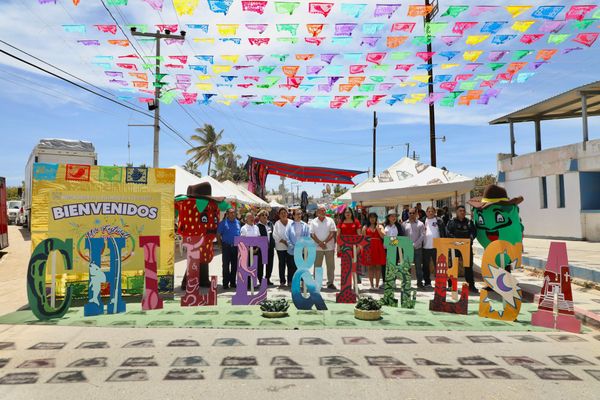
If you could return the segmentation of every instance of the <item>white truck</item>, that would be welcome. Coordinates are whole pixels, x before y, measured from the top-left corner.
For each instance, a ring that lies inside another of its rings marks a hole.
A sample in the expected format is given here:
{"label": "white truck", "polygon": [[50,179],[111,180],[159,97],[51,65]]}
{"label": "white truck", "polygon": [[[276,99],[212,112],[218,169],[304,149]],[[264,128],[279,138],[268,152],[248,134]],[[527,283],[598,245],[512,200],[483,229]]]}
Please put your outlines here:
{"label": "white truck", "polygon": [[97,156],[94,146],[91,142],[75,140],[59,139],[42,139],[34,148],[26,165],[25,172],[25,184],[23,198],[24,218],[23,225],[29,228],[30,217],[31,213],[32,192],[33,164],[38,163],[78,164],[87,165],[97,165]]}

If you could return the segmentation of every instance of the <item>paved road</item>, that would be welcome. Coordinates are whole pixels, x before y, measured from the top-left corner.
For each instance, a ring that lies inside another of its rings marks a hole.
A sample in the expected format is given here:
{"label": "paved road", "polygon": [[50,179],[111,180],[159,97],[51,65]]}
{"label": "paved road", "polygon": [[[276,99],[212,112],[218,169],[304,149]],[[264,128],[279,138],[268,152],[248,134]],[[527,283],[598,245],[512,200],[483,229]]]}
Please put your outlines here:
{"label": "paved road", "polygon": [[[519,332],[476,332],[365,330],[230,330],[226,329],[118,328],[7,325],[0,327],[0,399],[77,398],[140,398],[183,399],[211,397],[221,398],[240,397],[253,398],[362,397],[421,399],[448,397],[503,399],[597,399],[600,392],[600,332],[593,331],[578,335],[561,333]],[[11,229],[11,251],[1,259],[0,311],[12,312],[26,303],[25,276],[28,245],[17,229]],[[210,266],[214,270],[218,269],[218,260]]]}
{"label": "paved road", "polygon": [[441,394],[473,398],[483,396],[493,399],[558,398],[597,399],[600,388],[600,336],[551,333],[517,333],[436,332],[344,331],[258,331],[182,329],[130,329],[14,326],[0,332],[0,373],[0,398],[10,399],[52,397],[75,398],[117,395],[121,398],[184,398],[245,396],[249,398],[268,397],[296,398],[316,395],[340,398],[350,395],[374,395],[381,398],[432,398]]}

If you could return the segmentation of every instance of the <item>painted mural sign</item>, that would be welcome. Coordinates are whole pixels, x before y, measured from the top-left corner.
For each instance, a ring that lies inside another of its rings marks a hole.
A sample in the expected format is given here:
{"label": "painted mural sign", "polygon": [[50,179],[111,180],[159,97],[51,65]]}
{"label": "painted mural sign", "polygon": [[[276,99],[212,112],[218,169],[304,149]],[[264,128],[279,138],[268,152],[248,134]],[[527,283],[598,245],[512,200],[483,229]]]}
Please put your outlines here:
{"label": "painted mural sign", "polygon": [[[31,223],[33,252],[28,279],[30,302],[38,303],[37,309],[54,310],[57,300],[67,306],[74,299],[84,300],[84,315],[97,315],[105,312],[103,297],[107,298],[106,313],[125,312],[124,296],[141,296],[144,309],[162,308],[161,295],[173,295],[174,252],[173,209],[174,170],[164,169],[133,168],[50,164],[34,164]],[[41,312],[41,316],[53,315],[53,312]],[[49,299],[42,300],[46,291],[50,294]]]}

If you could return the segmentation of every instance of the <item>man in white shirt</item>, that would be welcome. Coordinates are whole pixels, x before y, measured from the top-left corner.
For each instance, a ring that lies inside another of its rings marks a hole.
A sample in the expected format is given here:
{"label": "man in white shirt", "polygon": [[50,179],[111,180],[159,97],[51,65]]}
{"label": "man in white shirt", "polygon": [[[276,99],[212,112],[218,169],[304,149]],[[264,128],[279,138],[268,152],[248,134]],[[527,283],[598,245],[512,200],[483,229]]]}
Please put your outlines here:
{"label": "man in white shirt", "polygon": [[335,261],[334,254],[336,230],[335,222],[330,218],[326,216],[326,209],[324,205],[319,205],[316,213],[318,217],[311,221],[309,225],[311,237],[316,243],[317,247],[315,263],[315,268],[322,268],[323,258],[325,258],[327,269],[327,289],[337,290],[334,284],[334,277]]}
{"label": "man in white shirt", "polygon": [[445,227],[442,219],[437,217],[435,207],[431,206],[426,209],[426,218],[424,223],[425,227],[425,235],[423,243],[423,266],[422,266],[425,282],[425,286],[429,286],[431,266],[432,264],[434,270],[437,263],[437,252],[432,239],[445,237]]}
{"label": "man in white shirt", "polygon": [[260,232],[258,226],[254,224],[255,219],[254,215],[252,212],[248,212],[245,217],[245,221],[246,221],[245,225],[241,227],[240,234],[240,236],[256,237],[260,236]]}

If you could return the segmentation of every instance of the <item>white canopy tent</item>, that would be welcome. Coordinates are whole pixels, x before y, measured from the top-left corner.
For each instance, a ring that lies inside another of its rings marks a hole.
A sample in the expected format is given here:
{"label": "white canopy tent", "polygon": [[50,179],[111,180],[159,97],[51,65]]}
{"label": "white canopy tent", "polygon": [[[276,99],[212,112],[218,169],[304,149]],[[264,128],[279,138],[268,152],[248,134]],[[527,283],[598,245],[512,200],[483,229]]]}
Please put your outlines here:
{"label": "white canopy tent", "polygon": [[365,205],[380,206],[395,206],[399,204],[407,204],[424,200],[438,200],[448,198],[455,198],[470,191],[474,186],[474,179],[438,168],[404,157],[375,177],[368,179],[348,192],[352,201],[361,202]]}
{"label": "white canopy tent", "polygon": [[352,192],[359,190],[362,186],[368,182],[369,182],[369,179],[368,179],[364,181],[355,186],[354,188],[350,189],[335,199],[336,200],[343,202],[341,203],[349,204],[353,202],[354,201],[351,196]]}
{"label": "white canopy tent", "polygon": [[[250,205],[255,203],[256,201],[247,196],[239,189],[235,183],[231,182],[227,185],[227,181],[222,183],[209,176],[199,177],[196,176],[179,166],[172,166],[171,169],[175,169],[176,173],[175,182],[175,194],[178,195],[187,193],[188,186],[206,182],[210,183],[211,187],[212,196],[217,197],[222,197],[227,200]],[[266,207],[267,203],[262,202]]]}
{"label": "white canopy tent", "polygon": [[269,206],[272,208],[281,208],[286,206],[279,203],[275,200],[271,200],[273,201],[269,202]]}
{"label": "white canopy tent", "polygon": [[250,205],[261,207],[269,207],[268,203],[244,188],[229,180],[227,180],[221,183],[228,188],[235,195],[238,202]]}

